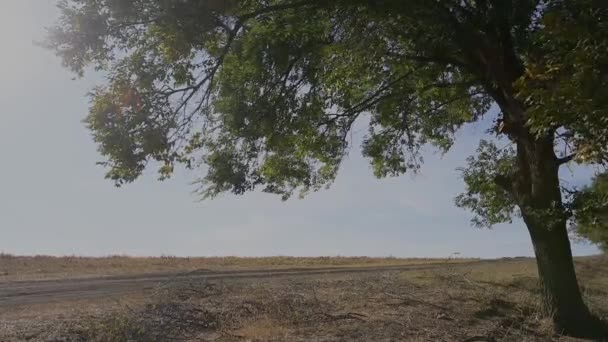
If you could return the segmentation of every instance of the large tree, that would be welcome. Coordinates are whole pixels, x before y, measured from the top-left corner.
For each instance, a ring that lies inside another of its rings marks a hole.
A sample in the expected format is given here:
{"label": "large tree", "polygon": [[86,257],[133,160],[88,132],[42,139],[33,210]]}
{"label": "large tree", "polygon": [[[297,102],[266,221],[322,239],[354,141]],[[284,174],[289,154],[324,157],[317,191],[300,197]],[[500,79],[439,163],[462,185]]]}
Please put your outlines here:
{"label": "large tree", "polygon": [[426,144],[447,152],[458,128],[489,115],[495,116],[477,153],[462,170],[467,191],[457,198],[457,204],[473,210],[475,225],[490,226],[521,216],[527,227],[536,253],[544,307],[560,331],[575,335],[589,334],[597,325],[582,299],[574,270],[567,224],[573,213],[559,176],[560,167],[571,162],[602,164],[608,160],[608,13],[605,0],[120,0],[65,0],[60,3],[62,17],[50,31],[47,43],[77,75],[90,66],[105,72],[108,82],[92,90],[92,103],[86,121],[103,156],[108,178],[120,185],[135,180],[148,165],[158,166],[161,179],[170,176],[176,163],[203,170],[199,183],[204,198],[227,192],[241,194],[258,188],[287,198],[295,192],[302,195],[331,184],[350,145],[349,133],[359,119],[370,127],[361,147],[379,178],[418,170],[423,160],[419,149]]}

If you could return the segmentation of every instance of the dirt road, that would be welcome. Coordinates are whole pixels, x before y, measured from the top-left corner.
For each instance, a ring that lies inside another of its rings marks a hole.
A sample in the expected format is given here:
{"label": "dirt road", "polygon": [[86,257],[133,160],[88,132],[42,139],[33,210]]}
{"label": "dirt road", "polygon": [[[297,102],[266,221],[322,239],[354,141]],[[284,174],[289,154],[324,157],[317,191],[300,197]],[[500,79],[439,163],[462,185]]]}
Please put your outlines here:
{"label": "dirt road", "polygon": [[276,277],[288,277],[314,275],[327,275],[341,273],[353,273],[422,270],[450,267],[464,267],[493,261],[476,261],[472,262],[450,263],[442,263],[417,265],[347,267],[301,268],[258,270],[218,271],[203,270],[178,274],[174,273],[121,276],[98,278],[33,281],[0,282],[0,307],[4,307],[16,305],[43,304],[70,300],[97,299],[108,296],[116,296],[149,291],[160,285],[165,284],[203,280],[254,279]]}

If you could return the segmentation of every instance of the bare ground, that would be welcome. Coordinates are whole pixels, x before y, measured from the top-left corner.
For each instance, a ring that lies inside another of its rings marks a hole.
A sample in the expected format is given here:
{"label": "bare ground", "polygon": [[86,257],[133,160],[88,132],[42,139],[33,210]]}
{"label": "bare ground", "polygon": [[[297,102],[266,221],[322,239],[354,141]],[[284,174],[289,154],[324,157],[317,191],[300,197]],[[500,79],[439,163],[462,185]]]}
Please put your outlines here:
{"label": "bare ground", "polygon": [[[574,340],[553,334],[548,319],[540,315],[538,308],[538,290],[534,260],[517,259],[464,265],[448,264],[440,267],[382,270],[374,272],[357,272],[320,274],[294,274],[283,277],[214,279],[199,277],[186,280],[164,282],[147,294],[116,297],[112,300],[74,300],[32,305],[8,305],[0,316],[0,341],[289,341],[566,341]],[[604,258],[577,259],[577,266],[586,299],[592,310],[604,319],[608,319],[608,261]]]}

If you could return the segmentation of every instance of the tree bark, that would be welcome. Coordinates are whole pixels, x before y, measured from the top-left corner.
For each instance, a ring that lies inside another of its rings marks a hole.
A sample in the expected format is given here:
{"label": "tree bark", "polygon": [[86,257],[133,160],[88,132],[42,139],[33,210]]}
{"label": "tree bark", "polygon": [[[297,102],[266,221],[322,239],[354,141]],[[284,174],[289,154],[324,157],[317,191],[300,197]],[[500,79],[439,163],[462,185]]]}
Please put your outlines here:
{"label": "tree bark", "polygon": [[544,314],[551,317],[554,323],[556,332],[572,336],[588,337],[597,335],[594,319],[587,308],[582,298],[574,268],[572,254],[565,223],[548,227],[536,222],[527,219],[526,223],[532,240],[536,257],[541,291],[541,301]]}
{"label": "tree bark", "polygon": [[527,132],[518,137],[518,174],[514,191],[531,238],[536,257],[542,297],[541,300],[544,313],[553,319],[556,332],[576,337],[608,337],[601,323],[589,311],[582,298],[574,267],[565,213],[563,206],[558,173],[560,164],[554,153],[552,137],[543,139],[534,138]]}

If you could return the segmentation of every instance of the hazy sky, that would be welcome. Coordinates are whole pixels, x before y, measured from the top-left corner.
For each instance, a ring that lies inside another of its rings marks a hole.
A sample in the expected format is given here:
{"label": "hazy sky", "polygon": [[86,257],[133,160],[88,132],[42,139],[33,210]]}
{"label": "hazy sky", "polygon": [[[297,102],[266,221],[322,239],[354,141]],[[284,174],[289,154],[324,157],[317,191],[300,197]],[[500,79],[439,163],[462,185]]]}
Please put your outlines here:
{"label": "hazy sky", "polygon": [[[472,153],[485,126],[469,126],[454,150],[445,156],[429,153],[421,175],[379,180],[373,178],[368,164],[355,149],[347,159],[337,180],[330,190],[313,194],[303,200],[295,199],[285,202],[272,195],[254,193],[241,197],[226,195],[212,201],[198,202],[189,184],[197,175],[182,173],[167,182],[157,182],[153,172],[131,185],[118,189],[103,178],[104,170],[94,164],[101,159],[81,121],[87,111],[88,101],[85,94],[100,77],[93,75],[75,81],[52,54],[33,45],[57,16],[53,0],[0,0],[0,251],[20,254],[89,255],[128,254],[135,255],[350,255],[444,257],[456,251],[468,256],[488,257],[532,255],[532,248],[525,228],[520,221],[491,230],[479,230],[469,226],[470,213],[454,207],[452,198],[464,188],[455,168],[464,164],[465,157]],[[598,252],[591,245],[574,245],[575,254],[590,254]]]}

